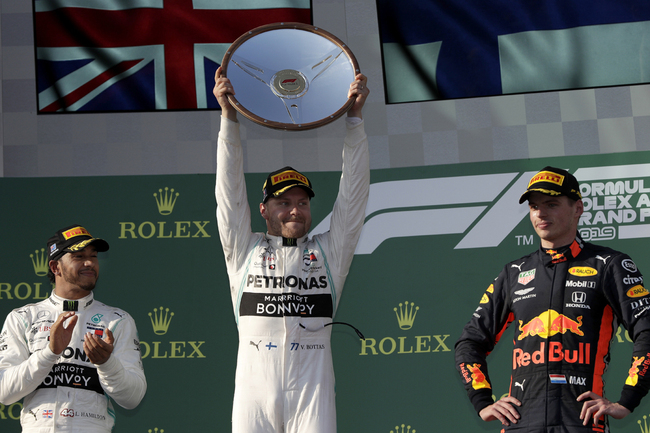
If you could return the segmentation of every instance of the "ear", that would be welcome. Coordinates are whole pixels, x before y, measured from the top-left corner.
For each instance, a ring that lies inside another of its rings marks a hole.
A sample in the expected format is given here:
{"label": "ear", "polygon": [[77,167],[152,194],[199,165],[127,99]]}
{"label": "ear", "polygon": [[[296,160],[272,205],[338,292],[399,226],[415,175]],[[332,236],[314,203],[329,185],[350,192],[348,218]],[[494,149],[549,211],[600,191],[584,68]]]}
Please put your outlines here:
{"label": "ear", "polygon": [[267,208],[265,204],[264,203],[260,203],[259,206],[260,213],[262,217],[266,220],[268,220],[267,212]]}
{"label": "ear", "polygon": [[51,270],[53,274],[57,275],[58,271],[58,267],[59,265],[57,260],[50,260],[48,264],[50,269]]}
{"label": "ear", "polygon": [[576,203],[576,215],[579,217],[583,214],[584,210],[584,204],[582,200],[577,200]]}

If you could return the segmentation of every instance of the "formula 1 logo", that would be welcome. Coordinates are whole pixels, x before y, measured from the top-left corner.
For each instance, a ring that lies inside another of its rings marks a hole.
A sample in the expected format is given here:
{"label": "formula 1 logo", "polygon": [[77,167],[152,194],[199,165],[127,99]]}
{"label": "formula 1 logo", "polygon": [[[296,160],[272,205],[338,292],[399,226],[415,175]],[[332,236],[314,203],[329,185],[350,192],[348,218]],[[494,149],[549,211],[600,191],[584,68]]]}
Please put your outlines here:
{"label": "formula 1 logo", "polygon": [[[531,178],[538,171],[529,171],[439,178],[415,179],[380,182],[370,185],[370,195],[366,210],[366,219],[355,254],[371,254],[387,239],[404,237],[445,235],[456,234],[462,236],[454,249],[485,248],[498,247],[502,242],[528,214],[527,204],[518,204],[519,197],[526,189]],[[650,164],[631,164],[627,165],[580,168],[573,173],[580,182],[585,210],[579,225],[579,232],[585,241],[640,238],[650,236],[648,225],[650,221]],[[329,229],[331,213],[313,229],[312,233],[323,233]]]}

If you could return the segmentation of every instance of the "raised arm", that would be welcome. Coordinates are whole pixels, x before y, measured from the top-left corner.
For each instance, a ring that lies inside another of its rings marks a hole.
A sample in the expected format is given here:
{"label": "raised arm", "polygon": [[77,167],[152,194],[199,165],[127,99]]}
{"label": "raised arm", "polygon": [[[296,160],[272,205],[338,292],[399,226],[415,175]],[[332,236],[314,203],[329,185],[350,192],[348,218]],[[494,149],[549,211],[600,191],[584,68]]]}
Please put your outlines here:
{"label": "raised arm", "polygon": [[333,208],[330,224],[331,259],[337,266],[341,275],[345,277],[348,272],[365,219],[365,210],[369,193],[369,181],[370,177],[368,141],[361,118],[362,109],[369,94],[367,86],[367,79],[363,74],[358,74],[355,80],[350,86],[348,97],[355,98],[355,103],[349,111],[346,123],[347,132],[344,140],[342,174],[340,180],[337,198]]}
{"label": "raised arm", "polygon": [[221,75],[221,67],[215,73],[215,81],[214,94],[222,108],[221,125],[217,146],[217,160],[215,194],[217,204],[216,215],[220,238],[227,266],[229,271],[237,268],[244,259],[247,252],[247,247],[251,234],[251,218],[246,191],[243,163],[243,153],[237,120],[236,111],[231,105],[227,97],[229,93],[234,94],[230,81]]}

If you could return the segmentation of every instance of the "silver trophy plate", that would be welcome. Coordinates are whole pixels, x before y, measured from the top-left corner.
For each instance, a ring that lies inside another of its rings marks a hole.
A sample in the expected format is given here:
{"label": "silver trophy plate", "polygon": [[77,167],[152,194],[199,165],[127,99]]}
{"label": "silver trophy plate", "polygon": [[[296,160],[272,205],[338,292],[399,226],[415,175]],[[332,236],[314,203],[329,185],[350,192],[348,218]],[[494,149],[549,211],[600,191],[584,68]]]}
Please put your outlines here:
{"label": "silver trophy plate", "polygon": [[278,23],[258,27],[241,36],[229,47],[222,62],[222,72],[230,80],[236,95],[229,95],[229,100],[235,109],[249,119],[264,126],[287,130],[305,130],[322,126],[337,119],[350,109],[355,100],[347,97],[349,87],[359,72],[358,63],[349,48],[335,36],[320,28],[300,23]]}

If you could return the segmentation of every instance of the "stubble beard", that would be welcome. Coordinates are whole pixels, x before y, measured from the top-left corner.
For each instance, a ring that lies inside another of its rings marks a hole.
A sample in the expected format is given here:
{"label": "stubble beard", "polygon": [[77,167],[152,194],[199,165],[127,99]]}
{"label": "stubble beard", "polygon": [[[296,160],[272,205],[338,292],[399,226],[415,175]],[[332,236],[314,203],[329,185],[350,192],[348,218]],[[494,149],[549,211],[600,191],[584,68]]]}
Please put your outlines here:
{"label": "stubble beard", "polygon": [[[304,219],[293,219],[285,221],[280,221],[276,220],[270,222],[270,228],[269,233],[273,235],[279,235],[285,238],[300,238],[306,234],[310,228],[308,222]],[[301,228],[291,228],[286,224],[291,222],[299,222],[303,224]]]}
{"label": "stubble beard", "polygon": [[62,276],[65,282],[71,285],[77,286],[79,288],[86,291],[92,291],[96,286],[98,279],[98,275],[93,279],[85,278],[75,274],[68,268],[63,268],[62,271]]}

